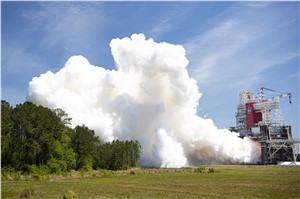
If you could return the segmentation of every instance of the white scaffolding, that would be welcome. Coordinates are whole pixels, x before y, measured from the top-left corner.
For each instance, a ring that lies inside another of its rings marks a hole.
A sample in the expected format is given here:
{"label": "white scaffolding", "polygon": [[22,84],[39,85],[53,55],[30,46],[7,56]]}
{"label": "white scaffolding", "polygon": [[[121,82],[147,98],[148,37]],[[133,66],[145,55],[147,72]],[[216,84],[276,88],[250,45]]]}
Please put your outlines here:
{"label": "white scaffolding", "polygon": [[279,99],[277,98],[276,100],[272,101],[267,101],[259,102],[254,104],[254,110],[255,110],[262,113],[262,121],[258,124],[262,125],[273,126],[285,126],[284,121],[280,108],[279,103]]}
{"label": "white scaffolding", "polygon": [[[291,126],[285,124],[283,116],[281,112],[280,107],[279,99],[287,96],[291,99],[291,93],[283,93],[280,95],[272,98],[266,99],[262,90],[267,88],[262,88],[260,93],[260,97],[258,101],[256,101],[253,92],[249,91],[244,91],[239,94],[239,103],[237,107],[236,118],[236,127],[241,137],[247,136],[256,141],[261,143],[262,154],[261,163],[264,164],[273,164],[282,161],[287,161],[296,162],[296,147],[299,147],[300,142],[292,138]],[[248,103],[253,103],[253,108],[256,113],[261,113],[261,120],[253,126],[249,127],[246,126],[246,113],[247,115],[246,104]],[[274,90],[268,89],[266,89],[272,91]]]}

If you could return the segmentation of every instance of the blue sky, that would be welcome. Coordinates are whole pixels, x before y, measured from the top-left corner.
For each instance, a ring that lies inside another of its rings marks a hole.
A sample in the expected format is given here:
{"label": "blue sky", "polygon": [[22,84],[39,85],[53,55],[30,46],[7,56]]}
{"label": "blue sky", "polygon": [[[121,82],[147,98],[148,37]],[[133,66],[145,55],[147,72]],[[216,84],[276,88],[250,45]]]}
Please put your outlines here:
{"label": "blue sky", "polygon": [[[299,2],[1,2],[1,78],[2,98],[10,102],[13,106],[26,100],[27,85],[32,78],[48,71],[57,72],[71,56],[80,54],[86,57],[91,64],[111,69],[115,66],[110,50],[109,43],[113,38],[129,37],[134,33],[144,33],[147,38],[152,38],[157,42],[165,42],[181,45],[185,47],[189,64],[188,69],[190,76],[196,79],[200,90],[203,94],[200,103],[198,114],[213,119],[219,128],[226,128],[230,126],[235,126],[235,113],[238,100],[238,93],[243,90],[250,90],[257,93],[262,86],[281,91],[291,92],[293,105],[289,105],[287,97],[281,100],[281,107],[286,123],[292,125],[294,137],[299,138]],[[271,97],[276,93],[266,93]]]}

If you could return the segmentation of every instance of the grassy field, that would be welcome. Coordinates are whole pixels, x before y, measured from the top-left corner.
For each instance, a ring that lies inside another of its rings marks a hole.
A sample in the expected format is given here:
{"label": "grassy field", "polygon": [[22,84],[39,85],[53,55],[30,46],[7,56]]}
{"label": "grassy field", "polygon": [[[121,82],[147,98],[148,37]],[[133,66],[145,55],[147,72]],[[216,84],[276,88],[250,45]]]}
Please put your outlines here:
{"label": "grassy field", "polygon": [[208,167],[200,174],[195,168],[173,169],[138,169],[127,171],[122,171],[107,173],[96,172],[88,174],[82,174],[76,177],[72,176],[50,176],[49,179],[40,181],[30,180],[2,180],[1,190],[2,198],[20,198],[20,194],[24,191],[25,187],[32,190],[32,194],[31,198],[55,199],[56,198],[62,199],[67,190],[75,193],[78,198],[86,199],[107,198],[211,198],[300,198],[300,167],[292,166],[214,166],[211,173],[208,172]]}

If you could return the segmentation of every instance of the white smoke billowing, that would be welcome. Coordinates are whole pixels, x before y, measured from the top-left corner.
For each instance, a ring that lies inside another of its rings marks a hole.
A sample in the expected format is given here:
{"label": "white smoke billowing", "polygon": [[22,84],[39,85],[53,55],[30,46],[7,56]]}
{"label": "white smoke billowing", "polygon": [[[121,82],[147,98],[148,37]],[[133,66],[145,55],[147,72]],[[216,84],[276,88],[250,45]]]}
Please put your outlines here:
{"label": "white smoke billowing", "polygon": [[84,124],[95,131],[105,141],[133,139],[139,141],[143,148],[143,154],[141,162],[142,166],[163,167],[180,167],[188,165],[209,164],[244,163],[254,161],[257,157],[256,144],[248,139],[241,139],[234,133],[217,128],[210,119],[204,119],[196,115],[199,100],[202,94],[198,90],[196,81],[189,77],[187,69],[188,61],[185,56],[185,50],[182,46],[165,43],[156,43],[151,38],[147,40],[143,34],[133,34],[131,38],[113,39],[110,44],[113,57],[117,66],[117,70],[107,70],[101,67],[93,66],[83,56],[74,56],[70,58],[62,69],[56,73],[48,72],[32,79],[29,85],[27,99],[33,102],[53,109],[58,108],[65,110],[72,119],[72,126]]}
{"label": "white smoke billowing", "polygon": [[185,157],[183,148],[181,144],[181,143],[176,142],[166,133],[165,129],[159,129],[157,132],[157,142],[154,146],[154,157],[158,158],[159,159],[161,163],[161,167],[181,167],[185,165],[187,165],[187,158]]}

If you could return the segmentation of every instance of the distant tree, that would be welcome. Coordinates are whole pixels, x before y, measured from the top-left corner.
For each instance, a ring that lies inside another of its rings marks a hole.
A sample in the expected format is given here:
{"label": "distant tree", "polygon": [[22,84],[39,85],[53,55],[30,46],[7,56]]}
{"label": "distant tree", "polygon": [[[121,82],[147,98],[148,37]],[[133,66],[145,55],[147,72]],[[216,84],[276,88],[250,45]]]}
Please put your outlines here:
{"label": "distant tree", "polygon": [[77,126],[73,129],[69,126],[71,121],[66,112],[60,109],[51,110],[42,106],[38,106],[30,102],[26,102],[19,104],[13,109],[7,101],[1,100],[1,167],[11,167],[17,170],[34,171],[38,168],[42,168],[43,172],[45,171],[53,173],[58,173],[75,169],[85,169],[89,170],[93,168],[102,168],[115,170],[128,168],[138,166],[142,149],[139,141],[122,141],[116,140],[110,143],[101,144],[99,137],[95,135],[95,132],[84,125]]}
{"label": "distant tree", "polygon": [[69,128],[64,125],[64,121],[55,114],[58,112],[54,112],[47,108],[33,104],[32,102],[27,102],[18,105],[14,108],[10,107],[9,102],[2,101],[1,106],[2,110],[1,114],[2,118],[1,117],[2,126],[1,124],[2,138],[1,142],[2,148],[2,166],[10,166],[16,169],[25,169],[27,165],[48,165],[52,166],[57,163],[61,171],[68,170],[76,168],[76,155],[71,147],[71,139],[68,132]]}
{"label": "distant tree", "polygon": [[25,103],[17,105],[15,109],[12,112],[12,118],[14,125],[14,138],[17,145],[13,159],[18,160],[20,168],[26,164],[34,164],[38,165],[42,164],[46,164],[48,160],[52,158],[53,152],[51,149],[55,140],[61,140],[63,132],[65,127],[61,121],[56,115],[56,114],[49,109],[41,106],[38,106],[30,102],[25,102]]}
{"label": "distant tree", "polygon": [[73,150],[71,147],[71,140],[68,134],[63,134],[63,136],[62,140],[55,140],[50,150],[52,152],[50,160],[47,161],[47,164],[50,169],[50,171],[54,173],[58,173],[62,171],[69,171],[76,168],[77,155]]}
{"label": "distant tree", "polygon": [[13,152],[11,149],[12,148],[14,144],[12,140],[13,140],[13,123],[11,119],[11,116],[13,109],[7,101],[1,100],[1,164],[2,168],[4,165],[12,165],[13,163],[12,159],[11,159]]}
{"label": "distant tree", "polygon": [[104,144],[99,147],[98,157],[98,167],[108,169],[114,170],[125,169],[138,166],[142,151],[142,147],[138,141],[124,141],[114,140],[113,142]]}
{"label": "distant tree", "polygon": [[66,112],[63,110],[58,108],[53,110],[56,114],[58,118],[62,121],[65,126],[66,124],[66,126],[71,124],[72,117],[71,119]]}
{"label": "distant tree", "polygon": [[95,136],[95,132],[84,125],[80,126],[76,126],[72,135],[72,146],[73,150],[77,153],[77,169],[83,168],[84,169],[91,169],[94,165],[95,161],[97,157],[97,152],[100,141],[98,136]]}

